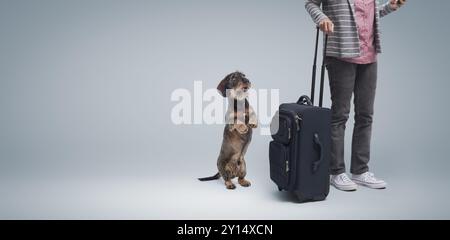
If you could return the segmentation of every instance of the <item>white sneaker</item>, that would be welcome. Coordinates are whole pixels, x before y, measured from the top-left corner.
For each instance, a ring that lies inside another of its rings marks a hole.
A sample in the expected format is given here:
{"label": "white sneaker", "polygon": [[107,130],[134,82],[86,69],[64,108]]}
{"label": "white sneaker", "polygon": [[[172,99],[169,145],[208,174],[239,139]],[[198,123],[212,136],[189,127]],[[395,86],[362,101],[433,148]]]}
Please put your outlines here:
{"label": "white sneaker", "polygon": [[374,189],[384,189],[387,187],[387,183],[385,181],[375,178],[374,174],[369,172],[366,172],[366,173],[359,175],[352,175],[352,180],[359,185]]}
{"label": "white sneaker", "polygon": [[347,175],[346,173],[342,173],[344,174],[336,175],[331,175],[330,180],[330,184],[339,190],[344,191],[356,191],[357,189],[357,184],[352,181]]}

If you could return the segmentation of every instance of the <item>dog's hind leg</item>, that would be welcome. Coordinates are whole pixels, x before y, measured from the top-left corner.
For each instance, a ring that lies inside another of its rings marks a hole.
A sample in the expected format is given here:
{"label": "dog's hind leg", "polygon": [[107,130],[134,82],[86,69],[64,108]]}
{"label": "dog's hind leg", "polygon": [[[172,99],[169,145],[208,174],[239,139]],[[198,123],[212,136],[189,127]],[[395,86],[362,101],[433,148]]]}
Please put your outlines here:
{"label": "dog's hind leg", "polygon": [[249,187],[251,186],[251,182],[249,181],[244,178],[239,178],[238,180],[239,184],[243,187]]}
{"label": "dog's hind leg", "polygon": [[229,166],[226,166],[225,169],[225,174],[223,176],[225,183],[227,189],[232,190],[236,189],[236,187],[232,182],[231,180],[235,177],[233,173],[232,169],[229,168]]}
{"label": "dog's hind leg", "polygon": [[242,157],[240,161],[239,162],[238,182],[242,187],[250,187],[251,185],[250,181],[246,180],[245,178],[247,173],[246,168],[246,163],[244,158]]}
{"label": "dog's hind leg", "polygon": [[225,182],[225,185],[227,189],[232,190],[236,188],[236,186],[231,182],[233,181],[231,181],[233,177],[231,176],[231,172],[227,170],[225,170],[225,172],[222,176]]}
{"label": "dog's hind leg", "polygon": [[234,178],[232,170],[228,165],[226,160],[222,159],[220,159],[218,163],[218,167],[220,174],[222,177],[224,179],[226,188],[230,190],[234,190],[236,187],[232,182],[231,180]]}
{"label": "dog's hind leg", "polygon": [[232,190],[236,189],[236,185],[231,182],[233,181],[229,180],[227,181],[225,181],[226,188],[230,190]]}

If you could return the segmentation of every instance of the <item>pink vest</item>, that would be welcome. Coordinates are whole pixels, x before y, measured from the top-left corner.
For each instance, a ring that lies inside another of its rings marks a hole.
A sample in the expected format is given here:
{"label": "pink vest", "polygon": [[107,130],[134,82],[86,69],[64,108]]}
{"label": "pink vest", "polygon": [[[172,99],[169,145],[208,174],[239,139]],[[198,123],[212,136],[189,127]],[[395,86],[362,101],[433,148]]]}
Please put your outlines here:
{"label": "pink vest", "polygon": [[351,58],[342,58],[341,60],[348,62],[359,64],[368,64],[373,63],[377,61],[377,53],[375,45],[375,22],[376,0],[355,0],[355,16],[356,24],[358,29],[360,46],[360,51],[361,55],[359,57]]}

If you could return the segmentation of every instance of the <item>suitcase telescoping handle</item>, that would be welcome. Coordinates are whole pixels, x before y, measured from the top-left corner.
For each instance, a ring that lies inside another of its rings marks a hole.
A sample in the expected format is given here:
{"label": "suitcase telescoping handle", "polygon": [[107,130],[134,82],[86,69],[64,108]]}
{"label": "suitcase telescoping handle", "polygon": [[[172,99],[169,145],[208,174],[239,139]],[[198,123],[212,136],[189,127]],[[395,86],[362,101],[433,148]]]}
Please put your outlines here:
{"label": "suitcase telescoping handle", "polygon": [[[326,60],[326,56],[328,41],[328,35],[326,34],[324,34],[324,41],[323,54],[321,70],[320,85],[320,90],[319,103],[319,107],[323,107],[323,100],[324,88],[325,70],[326,66],[325,62]],[[319,28],[317,28],[317,31],[319,31]],[[314,100],[313,103],[314,105]]]}
{"label": "suitcase telescoping handle", "polygon": [[[317,68],[318,50],[319,42],[320,30],[318,26],[317,29],[316,34],[315,51],[313,63],[312,77],[311,90],[311,97],[305,96],[300,97],[299,101],[297,102],[298,104],[309,105],[314,105],[315,97],[316,76]],[[323,57],[322,61],[321,72],[319,98],[319,107],[323,106],[324,81],[325,77],[325,63],[328,41],[328,36],[329,35],[325,34],[324,38]]]}

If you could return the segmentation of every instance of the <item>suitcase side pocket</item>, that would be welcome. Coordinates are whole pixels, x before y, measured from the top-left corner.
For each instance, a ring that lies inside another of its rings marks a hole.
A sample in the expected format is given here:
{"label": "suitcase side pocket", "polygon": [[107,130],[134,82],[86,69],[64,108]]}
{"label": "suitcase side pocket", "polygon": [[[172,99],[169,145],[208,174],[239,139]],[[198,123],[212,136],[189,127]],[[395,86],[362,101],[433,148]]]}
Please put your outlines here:
{"label": "suitcase side pocket", "polygon": [[289,184],[290,165],[289,152],[289,147],[273,140],[270,144],[270,151],[269,155],[270,161],[270,172],[271,178],[280,188],[284,189],[288,188]]}
{"label": "suitcase side pocket", "polygon": [[290,144],[292,138],[295,133],[292,127],[293,125],[290,118],[285,115],[280,115],[282,114],[277,113],[274,117],[271,123],[271,131],[273,140],[286,145]]}

